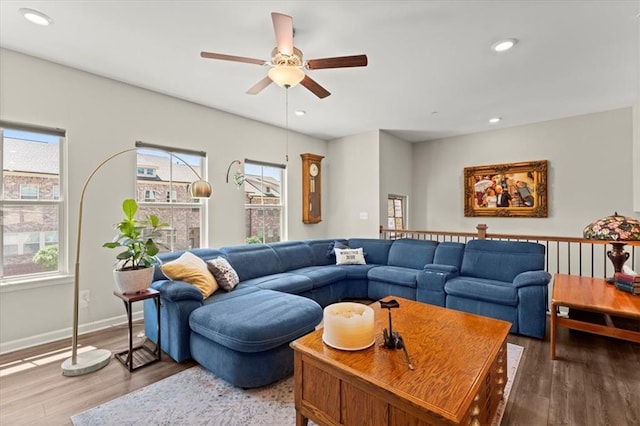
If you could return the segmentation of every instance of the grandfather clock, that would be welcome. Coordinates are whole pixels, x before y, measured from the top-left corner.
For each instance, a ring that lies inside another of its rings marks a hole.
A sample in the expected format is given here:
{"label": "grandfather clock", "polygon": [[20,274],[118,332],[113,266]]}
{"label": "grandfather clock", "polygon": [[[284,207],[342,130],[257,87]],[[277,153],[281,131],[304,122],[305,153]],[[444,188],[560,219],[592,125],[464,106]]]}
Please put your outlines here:
{"label": "grandfather clock", "polygon": [[321,215],[321,162],[324,157],[319,155],[308,153],[301,154],[302,162],[302,203],[303,223],[308,224],[314,224],[318,223],[322,220]]}

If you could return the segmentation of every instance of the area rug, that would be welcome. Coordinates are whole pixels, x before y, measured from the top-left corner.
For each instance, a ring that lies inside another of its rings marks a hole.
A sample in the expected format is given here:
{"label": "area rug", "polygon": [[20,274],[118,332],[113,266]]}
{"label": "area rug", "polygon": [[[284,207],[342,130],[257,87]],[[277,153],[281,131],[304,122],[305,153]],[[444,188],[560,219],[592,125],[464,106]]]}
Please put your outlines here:
{"label": "area rug", "polygon": [[[244,390],[231,385],[200,366],[196,366],[165,379],[71,417],[72,423],[77,426],[122,425],[189,425],[242,426],[247,425],[276,426],[295,425],[294,386],[292,377],[262,388]],[[500,425],[523,350],[521,346],[507,344],[507,375],[508,379],[504,394],[505,398],[501,401],[492,425]]]}

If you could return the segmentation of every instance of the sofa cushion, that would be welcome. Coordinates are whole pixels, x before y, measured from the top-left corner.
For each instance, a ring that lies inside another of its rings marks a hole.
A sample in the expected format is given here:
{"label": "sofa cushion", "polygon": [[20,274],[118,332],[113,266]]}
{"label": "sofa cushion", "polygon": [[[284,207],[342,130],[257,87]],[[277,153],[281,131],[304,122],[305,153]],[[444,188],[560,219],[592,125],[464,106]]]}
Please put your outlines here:
{"label": "sofa cushion", "polygon": [[483,240],[470,240],[466,245],[462,262],[460,275],[480,278],[491,279],[510,283],[518,274],[527,271],[544,270],[544,257],[545,247],[541,244],[526,242]]}
{"label": "sofa cushion", "polygon": [[206,305],[193,311],[189,319],[189,324],[192,331],[230,349],[241,352],[262,352],[286,344],[299,337],[313,330],[317,324],[321,321],[323,314],[322,308],[315,302],[307,298],[269,290],[261,290],[237,297]]}
{"label": "sofa cushion", "polygon": [[344,249],[336,248],[335,247],[336,265],[362,265],[366,263],[362,247],[355,249],[348,248]]}
{"label": "sofa cushion", "polygon": [[513,306],[517,306],[518,302],[518,297],[517,288],[513,286],[509,283],[485,279],[460,276],[447,281],[444,287],[446,294],[469,299],[474,299],[504,305]]}
{"label": "sofa cushion", "polygon": [[[162,253],[158,254],[157,257],[160,262],[159,267],[155,267],[153,280],[156,281],[165,279],[166,277],[162,271],[160,266],[165,263],[176,260],[177,259],[184,254],[186,250],[177,250],[177,251]],[[215,258],[219,256],[224,256],[224,253],[219,250],[215,249],[205,248],[198,248],[194,249],[191,249],[188,251],[206,261]]]}
{"label": "sofa cushion", "polygon": [[337,265],[333,267],[336,269],[343,270],[346,274],[346,280],[359,280],[361,279],[366,280],[368,276],[368,272],[373,268],[379,266],[374,264],[367,264],[363,265]]}
{"label": "sofa cushion", "polygon": [[397,266],[416,269],[423,269],[426,264],[433,263],[434,255],[438,242],[428,240],[406,239],[398,239],[393,241],[389,251],[387,265],[392,266]]}
{"label": "sofa cushion", "polygon": [[179,281],[183,281],[193,285],[200,290],[204,298],[208,297],[217,290],[219,286],[214,277],[208,270],[206,262],[199,257],[187,251],[185,251],[180,257],[175,260],[161,265],[162,272],[171,280]]}
{"label": "sofa cushion", "polygon": [[222,257],[217,257],[217,258],[206,261],[207,267],[218,283],[220,287],[227,291],[232,291],[239,282],[239,278],[236,272],[226,259]]}
{"label": "sofa cushion", "polygon": [[458,271],[460,270],[464,253],[465,245],[464,243],[452,242],[440,242],[437,246],[435,252],[433,262],[435,264],[453,266]]}
{"label": "sofa cushion", "polygon": [[387,265],[389,250],[393,241],[389,240],[373,239],[362,239],[354,238],[348,240],[348,246],[351,248],[362,248],[365,255],[366,262],[369,263],[383,265]]}
{"label": "sofa cushion", "polygon": [[268,244],[277,254],[279,258],[284,272],[291,270],[313,265],[314,258],[313,257],[313,253],[310,247],[302,241],[291,241],[289,242],[283,242]]}
{"label": "sofa cushion", "polygon": [[368,273],[368,279],[371,280],[409,287],[415,288],[416,286],[418,270],[414,269],[395,266],[378,266],[371,269]]}
{"label": "sofa cushion", "polygon": [[221,249],[225,254],[230,263],[238,274],[240,281],[248,280],[256,277],[260,277],[284,272],[279,258],[275,251],[269,246],[262,244],[248,244],[238,246],[224,247]]}
{"label": "sofa cushion", "polygon": [[203,304],[206,305],[224,300],[226,300],[241,296],[248,293],[252,293],[258,291],[262,291],[261,289],[255,286],[246,286],[241,283],[232,292],[228,292],[221,289],[217,291],[208,298],[204,300]]}
{"label": "sofa cushion", "polygon": [[328,255],[328,251],[332,250],[335,241],[340,241],[346,245],[346,240],[322,239],[318,240],[308,240],[304,242],[311,248],[313,257],[313,263],[311,264],[318,266],[335,264],[335,259],[332,255]]}
{"label": "sofa cushion", "polygon": [[333,240],[335,241],[329,246],[329,250],[327,252],[327,257],[331,257],[336,255],[335,250],[336,249],[348,249],[349,247],[346,241]]}
{"label": "sofa cushion", "polygon": [[310,279],[313,284],[313,288],[320,288],[346,279],[347,273],[345,269],[341,269],[324,266],[313,266],[309,267],[291,271],[290,273],[307,277]]}
{"label": "sofa cushion", "polygon": [[286,273],[263,277],[262,282],[255,284],[258,288],[279,291],[292,294],[299,294],[311,290],[313,287],[313,281],[308,277],[301,275]]}

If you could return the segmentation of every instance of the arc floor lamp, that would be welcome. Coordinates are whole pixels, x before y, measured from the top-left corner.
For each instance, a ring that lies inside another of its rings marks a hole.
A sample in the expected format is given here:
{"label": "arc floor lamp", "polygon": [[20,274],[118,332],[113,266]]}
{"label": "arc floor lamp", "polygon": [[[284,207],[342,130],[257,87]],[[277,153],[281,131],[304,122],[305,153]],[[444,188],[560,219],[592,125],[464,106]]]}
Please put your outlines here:
{"label": "arc floor lamp", "polygon": [[[85,193],[89,183],[95,174],[107,163],[114,158],[129,152],[136,151],[138,147],[124,150],[116,153],[103,160],[91,173],[86,180],[83,186],[80,198],[78,217],[77,240],[75,262],[73,315],[72,354],[71,358],[64,361],[62,365],[62,374],[65,376],[77,376],[89,373],[100,369],[109,363],[111,356],[111,351],[103,349],[96,349],[78,354],[77,346],[78,332],[78,326],[80,267],[81,233],[82,229],[83,207]],[[193,173],[197,176],[197,180],[189,185],[188,190],[192,198],[210,198],[212,191],[211,185],[202,179],[195,169],[184,160],[173,153],[159,148],[153,148],[176,158],[181,161],[190,168]]]}

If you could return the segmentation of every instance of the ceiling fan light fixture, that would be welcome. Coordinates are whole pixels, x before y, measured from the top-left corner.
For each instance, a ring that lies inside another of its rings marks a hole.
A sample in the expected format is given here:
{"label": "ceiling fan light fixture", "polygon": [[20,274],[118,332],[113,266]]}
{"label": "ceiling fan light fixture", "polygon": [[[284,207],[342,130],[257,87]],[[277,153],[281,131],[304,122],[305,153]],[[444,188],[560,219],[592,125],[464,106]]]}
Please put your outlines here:
{"label": "ceiling fan light fixture", "polygon": [[292,66],[279,65],[272,68],[268,71],[268,75],[271,80],[277,84],[282,87],[293,87],[300,83],[304,78],[305,74],[300,68]]}

